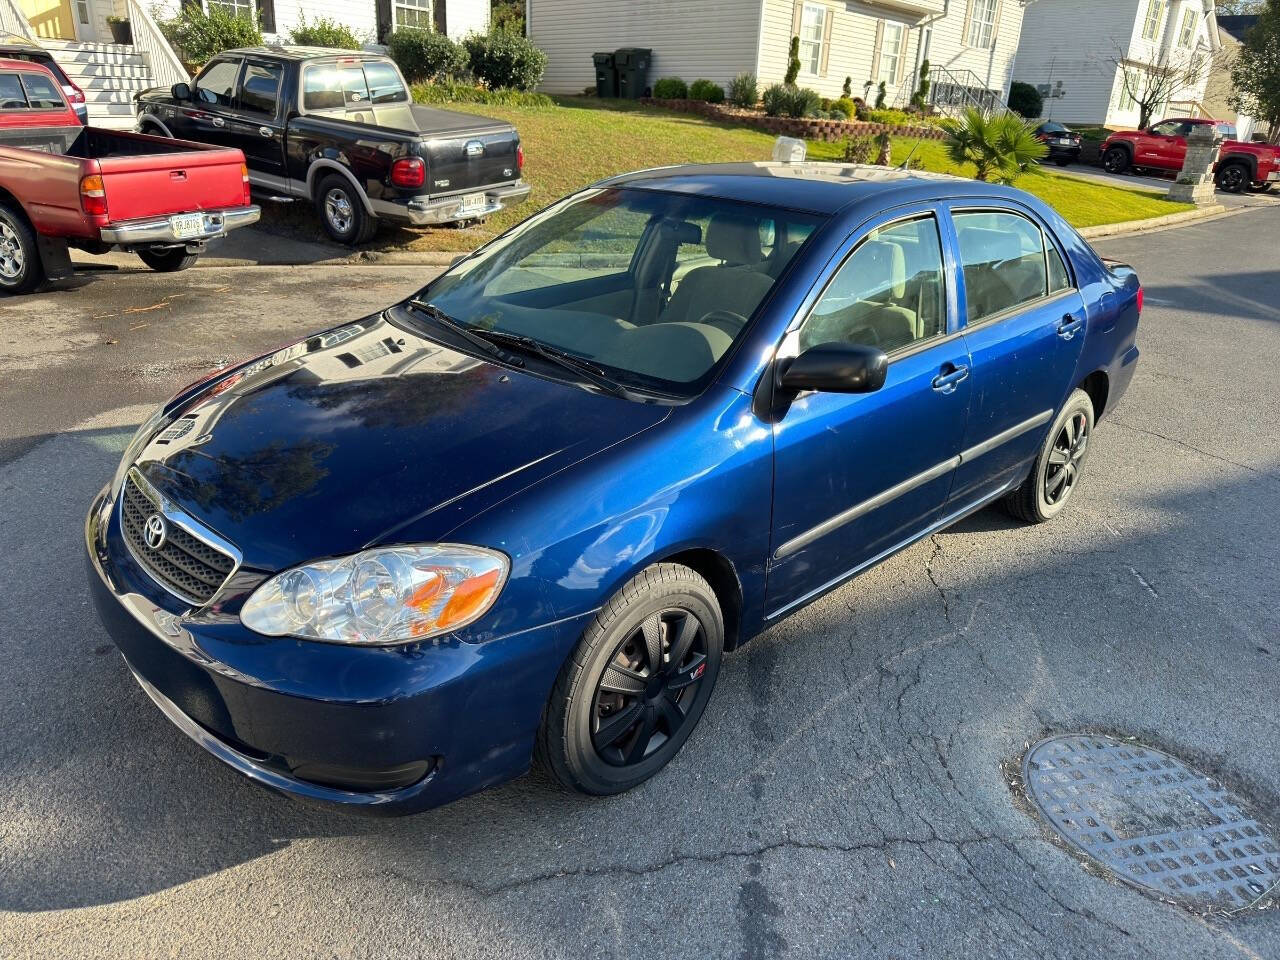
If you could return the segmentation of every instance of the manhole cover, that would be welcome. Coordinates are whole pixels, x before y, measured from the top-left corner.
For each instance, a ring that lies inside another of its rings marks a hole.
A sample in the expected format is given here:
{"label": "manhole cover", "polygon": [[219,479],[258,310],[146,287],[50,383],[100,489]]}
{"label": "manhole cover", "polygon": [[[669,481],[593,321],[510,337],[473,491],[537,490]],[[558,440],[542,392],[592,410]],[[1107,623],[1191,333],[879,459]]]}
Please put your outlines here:
{"label": "manhole cover", "polygon": [[1199,910],[1235,910],[1256,904],[1280,882],[1280,848],[1259,822],[1250,816],[1244,803],[1216,781],[1159,750],[1102,736],[1063,735],[1039,742],[1028,752],[1023,765],[1023,781],[1031,800],[1064,840],[1115,875],[1136,886]]}

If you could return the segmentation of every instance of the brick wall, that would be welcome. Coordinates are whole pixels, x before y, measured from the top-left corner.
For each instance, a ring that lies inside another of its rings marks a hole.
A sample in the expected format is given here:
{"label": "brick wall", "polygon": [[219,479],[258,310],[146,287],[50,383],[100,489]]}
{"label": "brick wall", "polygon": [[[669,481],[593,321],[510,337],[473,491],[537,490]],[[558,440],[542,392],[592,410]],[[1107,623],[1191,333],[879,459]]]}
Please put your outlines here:
{"label": "brick wall", "polygon": [[891,125],[856,121],[779,117],[771,117],[763,114],[739,111],[722,105],[693,100],[641,98],[640,103],[754,127],[776,135],[782,135],[811,140],[834,142],[852,136],[878,135],[884,133],[900,136],[937,140],[945,139],[946,133],[941,128],[931,125]]}

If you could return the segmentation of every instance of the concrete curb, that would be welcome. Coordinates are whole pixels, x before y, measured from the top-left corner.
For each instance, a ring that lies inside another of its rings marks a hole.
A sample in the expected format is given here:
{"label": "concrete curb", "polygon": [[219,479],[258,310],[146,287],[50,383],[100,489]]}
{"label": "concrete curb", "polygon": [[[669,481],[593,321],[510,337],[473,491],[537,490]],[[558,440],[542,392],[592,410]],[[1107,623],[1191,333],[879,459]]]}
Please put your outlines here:
{"label": "concrete curb", "polygon": [[1240,211],[1248,208],[1232,210],[1221,204],[1215,204],[1210,206],[1149,219],[1102,225],[1079,230],[1080,235],[1088,240],[1104,238],[1124,234],[1142,233],[1190,223]]}

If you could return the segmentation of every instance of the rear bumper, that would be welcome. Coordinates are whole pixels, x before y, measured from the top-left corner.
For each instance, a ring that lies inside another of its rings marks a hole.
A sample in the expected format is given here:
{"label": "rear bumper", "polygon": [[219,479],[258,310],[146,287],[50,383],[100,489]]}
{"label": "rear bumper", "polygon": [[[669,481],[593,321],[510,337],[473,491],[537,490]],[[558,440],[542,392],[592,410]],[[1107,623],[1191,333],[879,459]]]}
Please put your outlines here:
{"label": "rear bumper", "polygon": [[206,241],[220,237],[231,230],[257,222],[260,218],[261,208],[255,204],[241,207],[203,212],[204,223],[202,233],[193,237],[178,238],[169,217],[160,217],[120,223],[101,228],[100,238],[104,243],[126,246],[154,244],[180,244]]}
{"label": "rear bumper", "polygon": [[[509,185],[439,198],[418,197],[402,201],[372,200],[371,204],[376,215],[386,219],[407,222],[418,226],[451,222],[488,216],[503,209],[520,203],[527,199],[530,193],[530,186],[522,181]],[[462,211],[464,198],[481,192],[485,195],[485,204],[483,208]]]}

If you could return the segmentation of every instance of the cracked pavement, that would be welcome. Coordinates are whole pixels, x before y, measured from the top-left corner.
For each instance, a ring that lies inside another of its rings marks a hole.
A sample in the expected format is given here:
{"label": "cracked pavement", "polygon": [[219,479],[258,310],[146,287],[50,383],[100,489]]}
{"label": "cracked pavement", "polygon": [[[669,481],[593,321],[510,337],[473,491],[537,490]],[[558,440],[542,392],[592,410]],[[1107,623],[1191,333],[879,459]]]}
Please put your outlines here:
{"label": "cracked pavement", "polygon": [[243,781],[172,729],[135,685],[95,620],[82,584],[80,516],[146,409],[220,359],[250,354],[389,302],[426,280],[425,268],[344,267],[101,274],[35,297],[0,302],[0,631],[0,957],[734,957],[1280,957],[1280,910],[1256,911],[1228,921],[1200,918],[1095,875],[1048,839],[1011,790],[1003,766],[1047,731],[1107,729],[1138,736],[1222,777],[1274,823],[1280,813],[1280,751],[1274,697],[1280,674],[1280,430],[1274,371],[1280,367],[1280,277],[1275,254],[1277,211],[1264,208],[1183,229],[1098,243],[1103,253],[1135,264],[1147,288],[1140,367],[1126,401],[1099,426],[1076,500],[1059,520],[1031,529],[988,509],[898,555],[728,656],[704,719],[679,758],[652,783],[608,801],[561,794],[539,773],[412,819],[370,821],[282,800]]}

